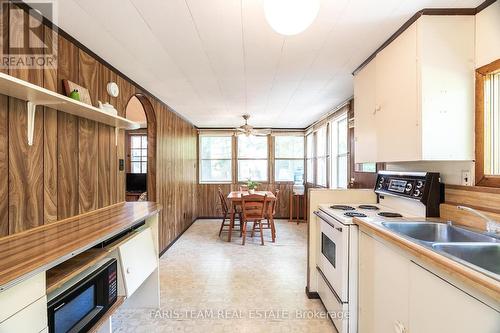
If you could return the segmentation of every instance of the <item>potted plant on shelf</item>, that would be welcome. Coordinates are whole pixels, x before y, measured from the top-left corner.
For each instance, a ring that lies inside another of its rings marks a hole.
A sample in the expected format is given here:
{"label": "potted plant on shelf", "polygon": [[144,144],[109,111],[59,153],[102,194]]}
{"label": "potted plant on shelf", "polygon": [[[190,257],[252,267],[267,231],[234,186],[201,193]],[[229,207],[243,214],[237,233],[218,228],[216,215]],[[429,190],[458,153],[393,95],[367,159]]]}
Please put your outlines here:
{"label": "potted plant on shelf", "polygon": [[257,182],[253,181],[249,179],[247,182],[248,191],[250,194],[254,194],[257,188],[260,184]]}

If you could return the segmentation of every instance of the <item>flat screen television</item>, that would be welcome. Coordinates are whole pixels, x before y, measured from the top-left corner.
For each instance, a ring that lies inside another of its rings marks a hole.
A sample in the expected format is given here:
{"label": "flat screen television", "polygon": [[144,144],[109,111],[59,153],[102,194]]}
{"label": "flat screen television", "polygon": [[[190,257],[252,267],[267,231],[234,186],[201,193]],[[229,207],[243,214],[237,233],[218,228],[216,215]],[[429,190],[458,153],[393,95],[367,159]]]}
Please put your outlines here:
{"label": "flat screen television", "polygon": [[126,191],[129,192],[135,192],[139,193],[146,192],[147,190],[147,174],[143,173],[127,173],[126,178]]}

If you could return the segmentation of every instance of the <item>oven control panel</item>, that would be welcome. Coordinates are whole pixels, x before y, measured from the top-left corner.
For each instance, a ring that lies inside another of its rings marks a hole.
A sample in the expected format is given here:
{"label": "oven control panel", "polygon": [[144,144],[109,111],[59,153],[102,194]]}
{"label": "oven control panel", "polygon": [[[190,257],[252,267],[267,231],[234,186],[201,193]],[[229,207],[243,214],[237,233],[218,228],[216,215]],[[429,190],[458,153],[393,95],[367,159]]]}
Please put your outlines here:
{"label": "oven control panel", "polygon": [[425,187],[425,179],[420,180],[403,177],[388,177],[380,176],[377,181],[376,191],[383,192],[409,197],[415,199],[421,199],[423,195]]}
{"label": "oven control panel", "polygon": [[422,200],[429,189],[428,184],[435,182],[439,183],[439,174],[435,173],[408,173],[386,172],[380,172],[377,177],[375,192],[379,194],[387,194],[419,200]]}
{"label": "oven control panel", "polygon": [[427,172],[407,172],[379,171],[377,178],[374,191],[379,195],[387,195],[396,196],[402,198],[417,200],[424,204],[426,207],[428,217],[439,217],[439,204],[443,201],[444,195],[444,186],[440,182],[439,173]]}

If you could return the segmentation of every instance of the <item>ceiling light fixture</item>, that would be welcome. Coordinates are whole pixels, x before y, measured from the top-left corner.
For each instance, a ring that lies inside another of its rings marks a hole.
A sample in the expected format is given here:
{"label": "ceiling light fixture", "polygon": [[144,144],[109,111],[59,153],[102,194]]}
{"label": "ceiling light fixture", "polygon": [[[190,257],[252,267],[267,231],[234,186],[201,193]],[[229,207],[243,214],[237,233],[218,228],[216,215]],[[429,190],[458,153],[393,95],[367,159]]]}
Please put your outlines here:
{"label": "ceiling light fixture", "polygon": [[264,0],[264,11],[266,19],[269,24],[277,33],[288,36],[300,33],[307,29],[313,22],[316,18],[318,14],[320,6],[320,0]]}

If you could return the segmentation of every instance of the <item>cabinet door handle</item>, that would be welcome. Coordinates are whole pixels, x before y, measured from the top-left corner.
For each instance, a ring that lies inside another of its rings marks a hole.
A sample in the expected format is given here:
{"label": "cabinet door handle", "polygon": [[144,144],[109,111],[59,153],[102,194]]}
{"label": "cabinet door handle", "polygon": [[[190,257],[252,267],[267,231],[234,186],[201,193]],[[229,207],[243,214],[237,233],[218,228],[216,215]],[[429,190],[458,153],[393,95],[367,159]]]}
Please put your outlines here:
{"label": "cabinet door handle", "polygon": [[381,106],[376,106],[373,113],[374,115],[381,110]]}

